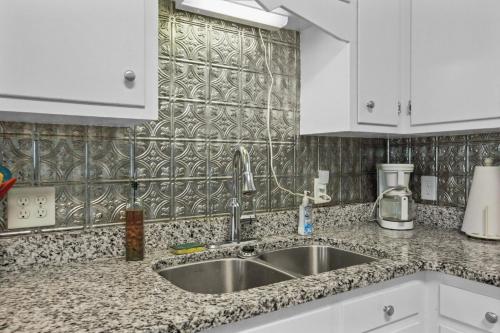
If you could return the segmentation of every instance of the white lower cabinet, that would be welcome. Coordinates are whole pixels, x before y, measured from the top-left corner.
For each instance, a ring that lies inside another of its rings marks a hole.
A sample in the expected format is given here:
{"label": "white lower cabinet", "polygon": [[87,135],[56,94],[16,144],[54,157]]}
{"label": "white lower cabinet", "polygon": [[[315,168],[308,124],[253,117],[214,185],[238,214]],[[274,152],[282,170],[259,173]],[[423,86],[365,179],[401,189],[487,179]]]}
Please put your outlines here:
{"label": "white lower cabinet", "polygon": [[276,333],[280,332],[287,333],[298,333],[311,332],[311,328],[316,333],[332,333],[332,328],[335,324],[336,314],[334,307],[326,307],[321,309],[303,313],[290,318],[286,318],[257,327],[246,329],[239,332],[246,333]]}
{"label": "white lower cabinet", "polygon": [[341,306],[342,316],[342,331],[347,332],[367,332],[380,327],[387,326],[379,332],[400,332],[390,326],[406,318],[417,316],[423,311],[424,305],[424,286],[423,282],[417,281],[413,281],[402,285],[359,297],[343,302]]}
{"label": "white lower cabinet", "polygon": [[500,315],[500,300],[491,297],[454,287],[441,284],[439,292],[439,312],[442,320],[448,319],[464,326],[464,328],[458,332],[477,332],[477,329],[487,332],[500,333],[500,324],[498,321],[498,315]]}
{"label": "white lower cabinet", "polygon": [[411,276],[400,278],[303,304],[211,329],[205,332],[210,333],[300,333],[360,333],[364,332],[377,333],[479,333],[483,332],[500,333],[500,322],[494,322],[494,317],[500,314],[500,288],[446,275],[441,273],[423,272]]}

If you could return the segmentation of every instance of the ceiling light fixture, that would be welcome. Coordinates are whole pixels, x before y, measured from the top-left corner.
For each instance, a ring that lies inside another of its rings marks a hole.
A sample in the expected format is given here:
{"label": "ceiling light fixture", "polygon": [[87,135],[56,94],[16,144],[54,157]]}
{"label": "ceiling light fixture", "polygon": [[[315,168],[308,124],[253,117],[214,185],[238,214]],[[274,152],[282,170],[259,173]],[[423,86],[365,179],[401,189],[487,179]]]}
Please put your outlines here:
{"label": "ceiling light fixture", "polygon": [[176,0],[176,7],[179,9],[200,14],[254,26],[265,29],[274,30],[280,29],[286,26],[288,22],[288,17],[283,15],[273,13],[257,8],[221,0]]}

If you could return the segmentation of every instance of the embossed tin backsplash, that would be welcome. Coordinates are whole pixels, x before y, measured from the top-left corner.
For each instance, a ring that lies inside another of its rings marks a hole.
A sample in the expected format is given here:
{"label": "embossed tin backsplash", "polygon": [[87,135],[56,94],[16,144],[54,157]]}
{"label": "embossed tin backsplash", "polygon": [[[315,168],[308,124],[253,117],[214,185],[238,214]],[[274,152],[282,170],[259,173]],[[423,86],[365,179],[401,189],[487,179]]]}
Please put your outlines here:
{"label": "embossed tin backsplash", "polygon": [[[500,132],[496,133],[485,133],[469,135],[454,136],[424,137],[390,140],[390,157],[392,163],[407,163],[411,161],[415,166],[415,171],[412,177],[411,184],[416,201],[429,204],[436,204],[443,206],[465,207],[472,180],[475,165],[483,165],[485,158],[491,157],[496,165],[500,164]],[[421,176],[438,176],[438,201],[429,201],[420,199]]]}
{"label": "embossed tin backsplash", "polygon": [[[159,120],[142,124],[132,129],[11,123],[1,123],[1,161],[12,170],[19,181],[16,186],[47,185],[56,187],[56,228],[121,222],[128,193],[130,177],[135,177],[139,182],[148,222],[194,217],[211,217],[226,214],[231,187],[230,173],[232,149],[237,144],[242,144],[250,151],[257,190],[255,204],[258,212],[296,208],[300,200],[280,191],[270,176],[269,151],[267,144],[266,119],[267,88],[270,82],[265,70],[264,53],[255,28],[175,10],[169,1],[161,0],[159,24]],[[271,56],[271,66],[275,79],[272,97],[271,133],[274,143],[273,149],[275,170],[282,185],[299,192],[313,189],[312,184],[318,168],[330,170],[329,194],[334,198],[331,204],[374,201],[375,192],[375,163],[385,161],[385,140],[311,137],[299,137],[299,34],[283,30],[275,32],[263,31],[265,46]],[[0,230],[7,232],[4,202]]]}

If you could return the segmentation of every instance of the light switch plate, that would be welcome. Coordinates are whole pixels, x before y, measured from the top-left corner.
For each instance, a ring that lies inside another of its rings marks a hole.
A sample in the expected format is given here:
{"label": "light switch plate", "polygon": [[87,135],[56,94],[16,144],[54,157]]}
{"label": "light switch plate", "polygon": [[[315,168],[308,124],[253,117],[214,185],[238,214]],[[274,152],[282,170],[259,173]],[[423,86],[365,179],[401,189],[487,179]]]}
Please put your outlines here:
{"label": "light switch plate", "polygon": [[55,225],[55,187],[19,187],[17,188],[12,188],[8,193],[8,204],[7,208],[8,212],[7,217],[7,225],[8,229],[13,229],[37,227]]}
{"label": "light switch plate", "polygon": [[421,199],[424,200],[428,200],[433,201],[437,200],[437,177],[435,176],[421,176]]}

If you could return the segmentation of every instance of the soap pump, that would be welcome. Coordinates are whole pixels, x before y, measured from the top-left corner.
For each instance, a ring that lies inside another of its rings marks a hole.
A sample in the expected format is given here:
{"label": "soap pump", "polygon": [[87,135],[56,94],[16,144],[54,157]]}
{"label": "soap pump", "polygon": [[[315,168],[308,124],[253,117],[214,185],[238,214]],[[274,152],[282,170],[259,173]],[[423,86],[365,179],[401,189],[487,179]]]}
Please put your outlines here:
{"label": "soap pump", "polygon": [[305,236],[309,236],[312,235],[313,227],[312,205],[309,200],[309,192],[304,190],[304,194],[303,198],[302,203],[299,208],[299,217],[298,234]]}

